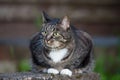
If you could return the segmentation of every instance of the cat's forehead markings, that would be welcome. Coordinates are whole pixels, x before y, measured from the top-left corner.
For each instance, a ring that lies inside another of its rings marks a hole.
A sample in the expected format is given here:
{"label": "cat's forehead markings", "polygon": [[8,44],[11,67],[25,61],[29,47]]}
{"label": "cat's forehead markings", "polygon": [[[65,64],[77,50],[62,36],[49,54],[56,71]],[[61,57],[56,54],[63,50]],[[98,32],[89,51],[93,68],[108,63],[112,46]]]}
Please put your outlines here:
{"label": "cat's forehead markings", "polygon": [[46,28],[48,29],[46,30],[53,31],[54,27],[55,29],[54,25],[50,25]]}
{"label": "cat's forehead markings", "polygon": [[50,32],[48,31],[54,31],[55,30],[55,26],[57,25],[52,25],[48,23],[49,24],[44,24],[43,30]]}

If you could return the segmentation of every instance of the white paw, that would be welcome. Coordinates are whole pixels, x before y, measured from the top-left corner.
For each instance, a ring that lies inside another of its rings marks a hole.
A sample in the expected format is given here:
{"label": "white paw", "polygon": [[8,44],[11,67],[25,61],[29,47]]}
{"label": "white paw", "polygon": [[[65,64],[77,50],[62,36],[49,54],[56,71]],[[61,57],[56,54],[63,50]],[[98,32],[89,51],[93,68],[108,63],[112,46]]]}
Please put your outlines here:
{"label": "white paw", "polygon": [[72,71],[68,69],[64,69],[62,70],[61,70],[60,74],[65,75],[72,76]]}
{"label": "white paw", "polygon": [[53,68],[49,68],[47,71],[47,73],[58,74],[59,74],[59,71],[58,70]]}
{"label": "white paw", "polygon": [[79,73],[83,73],[83,71],[81,70],[79,70]]}
{"label": "white paw", "polygon": [[78,73],[80,73],[80,74],[84,72],[81,70],[79,70]]}

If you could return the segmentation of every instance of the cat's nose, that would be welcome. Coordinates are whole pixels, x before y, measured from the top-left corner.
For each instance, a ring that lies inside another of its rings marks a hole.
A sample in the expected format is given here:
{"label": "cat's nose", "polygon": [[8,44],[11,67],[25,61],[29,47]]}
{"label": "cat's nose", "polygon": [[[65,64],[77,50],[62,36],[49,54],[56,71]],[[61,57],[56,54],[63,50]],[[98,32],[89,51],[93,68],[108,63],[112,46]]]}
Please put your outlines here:
{"label": "cat's nose", "polygon": [[51,34],[48,34],[46,38],[47,40],[47,41],[51,39],[53,37],[53,33],[49,33]]}

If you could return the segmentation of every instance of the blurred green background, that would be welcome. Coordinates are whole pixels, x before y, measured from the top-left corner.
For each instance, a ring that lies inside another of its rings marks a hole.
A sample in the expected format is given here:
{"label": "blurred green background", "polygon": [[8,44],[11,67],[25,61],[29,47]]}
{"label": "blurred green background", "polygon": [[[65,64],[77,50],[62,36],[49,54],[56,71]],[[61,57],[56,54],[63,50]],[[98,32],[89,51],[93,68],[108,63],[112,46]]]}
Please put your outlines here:
{"label": "blurred green background", "polygon": [[51,0],[5,0],[0,0],[0,73],[13,72],[29,71],[31,67],[30,64],[30,60],[29,41],[34,34],[40,30],[40,27],[42,23],[41,17],[41,13],[43,9],[44,10],[52,17],[57,17],[61,19],[64,17],[62,16],[68,15],[72,24],[77,28],[83,30],[87,32],[93,37],[94,47],[95,58],[96,62],[95,69],[94,71],[100,73],[101,79],[102,80],[120,80],[120,24],[119,11],[120,3],[116,0],[88,0],[90,1],[84,0],[61,0],[59,1]]}

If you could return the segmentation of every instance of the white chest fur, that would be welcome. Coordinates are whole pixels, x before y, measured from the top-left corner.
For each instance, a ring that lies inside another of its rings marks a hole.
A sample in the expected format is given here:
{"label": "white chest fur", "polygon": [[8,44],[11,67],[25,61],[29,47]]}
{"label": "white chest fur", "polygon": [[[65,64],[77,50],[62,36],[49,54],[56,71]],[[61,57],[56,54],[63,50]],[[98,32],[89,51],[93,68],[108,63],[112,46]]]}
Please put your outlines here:
{"label": "white chest fur", "polygon": [[52,50],[49,54],[49,56],[53,61],[54,62],[56,63],[61,61],[67,53],[68,51],[68,49],[64,48],[65,49],[57,50]]}

